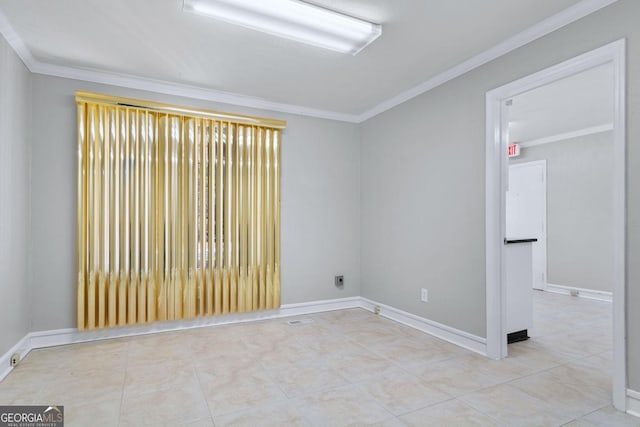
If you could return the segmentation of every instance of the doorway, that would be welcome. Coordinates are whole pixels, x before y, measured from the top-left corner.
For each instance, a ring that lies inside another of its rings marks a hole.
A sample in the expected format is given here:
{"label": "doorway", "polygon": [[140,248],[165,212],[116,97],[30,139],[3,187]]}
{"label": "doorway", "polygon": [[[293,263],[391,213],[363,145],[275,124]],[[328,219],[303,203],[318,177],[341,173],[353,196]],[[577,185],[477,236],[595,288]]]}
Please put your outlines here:
{"label": "doorway", "polygon": [[508,177],[507,149],[509,144],[507,101],[520,94],[610,62],[614,69],[613,168],[613,252],[613,277],[612,281],[613,295],[612,314],[613,324],[613,404],[618,410],[626,411],[625,301],[625,108],[625,40],[620,40],[567,61],[488,92],[486,99],[486,251],[487,353],[492,358],[501,359],[507,356],[505,279],[506,273],[504,241],[506,234],[506,212]]}

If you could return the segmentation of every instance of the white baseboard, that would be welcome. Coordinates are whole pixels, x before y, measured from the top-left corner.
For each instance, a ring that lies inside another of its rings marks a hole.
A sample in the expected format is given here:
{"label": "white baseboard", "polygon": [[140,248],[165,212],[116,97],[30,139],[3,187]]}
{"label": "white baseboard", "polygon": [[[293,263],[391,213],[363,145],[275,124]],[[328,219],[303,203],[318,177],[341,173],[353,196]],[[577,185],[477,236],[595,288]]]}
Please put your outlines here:
{"label": "white baseboard", "polygon": [[464,348],[486,356],[486,339],[460,330],[404,311],[393,307],[370,300],[366,298],[361,298],[362,302],[362,308],[375,313],[375,307],[379,307],[379,315],[414,328]]}
{"label": "white baseboard", "polygon": [[31,349],[106,339],[110,339],[197,328],[257,321],[315,313],[334,310],[360,307],[360,297],[355,297],[341,299],[316,301],[303,303],[282,305],[279,309],[267,310],[252,312],[220,315],[187,320],[166,321],[147,324],[122,327],[107,328],[81,331],[74,328],[35,332],[30,333]]}
{"label": "white baseboard", "polygon": [[568,286],[559,285],[548,283],[545,290],[548,292],[557,293],[567,295],[571,295],[576,292],[578,297],[603,301],[612,302],[612,292],[588,289]]}
{"label": "white baseboard", "polygon": [[25,357],[31,349],[29,345],[29,334],[24,337],[3,355],[0,355],[0,381],[7,375],[11,372],[13,368],[10,363],[12,354],[18,353],[21,359]]}
{"label": "white baseboard", "polygon": [[31,332],[5,354],[0,357],[0,365],[7,368],[0,368],[0,381],[13,369],[9,364],[12,353],[19,352],[22,359],[33,349],[93,341],[126,337],[220,325],[249,322],[309,314],[320,312],[361,307],[361,297],[350,297],[340,299],[315,301],[302,303],[282,305],[279,309],[206,317],[190,320],[183,320],[159,322],[148,324],[80,331],[76,328],[72,328]]}
{"label": "white baseboard", "polygon": [[351,308],[362,308],[372,312],[376,306],[380,307],[380,315],[486,356],[486,339],[447,326],[362,297],[344,298],[283,305],[278,309],[255,312],[223,315],[186,320],[160,322],[148,324],[80,331],[74,328],[32,332],[28,334],[10,350],[0,357],[0,365],[8,368],[0,370],[0,381],[12,370],[9,363],[12,353],[19,352],[22,359],[33,349],[93,341],[126,337],[220,325],[249,322],[295,316]]}
{"label": "white baseboard", "polygon": [[627,389],[627,397],[626,412],[631,415],[638,417],[640,417],[640,392],[631,389]]}

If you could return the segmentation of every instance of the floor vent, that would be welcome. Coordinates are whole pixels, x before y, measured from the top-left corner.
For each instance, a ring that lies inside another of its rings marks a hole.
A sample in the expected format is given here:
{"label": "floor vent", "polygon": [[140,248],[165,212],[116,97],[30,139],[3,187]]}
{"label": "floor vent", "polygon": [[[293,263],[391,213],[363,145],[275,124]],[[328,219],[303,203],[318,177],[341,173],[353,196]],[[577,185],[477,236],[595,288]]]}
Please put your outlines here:
{"label": "floor vent", "polygon": [[290,320],[286,323],[291,326],[297,326],[312,323],[315,321],[312,319],[306,318],[304,319],[298,319]]}

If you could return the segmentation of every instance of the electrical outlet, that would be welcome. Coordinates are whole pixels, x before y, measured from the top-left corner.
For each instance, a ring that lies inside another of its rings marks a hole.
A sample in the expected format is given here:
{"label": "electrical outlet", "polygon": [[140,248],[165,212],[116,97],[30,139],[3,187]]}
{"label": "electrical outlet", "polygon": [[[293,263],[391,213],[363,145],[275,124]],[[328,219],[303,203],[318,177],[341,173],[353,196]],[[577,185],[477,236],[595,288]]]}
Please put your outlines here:
{"label": "electrical outlet", "polygon": [[421,301],[424,302],[428,302],[428,290],[424,288],[422,288],[421,291]]}
{"label": "electrical outlet", "polygon": [[380,307],[376,305],[375,307],[374,305],[374,314],[378,315],[380,312]]}
{"label": "electrical outlet", "polygon": [[19,363],[20,359],[20,355],[19,353],[15,353],[11,356],[10,361],[10,366],[14,367]]}
{"label": "electrical outlet", "polygon": [[334,282],[336,287],[343,287],[344,285],[344,276],[342,275],[337,275],[339,276],[335,276]]}

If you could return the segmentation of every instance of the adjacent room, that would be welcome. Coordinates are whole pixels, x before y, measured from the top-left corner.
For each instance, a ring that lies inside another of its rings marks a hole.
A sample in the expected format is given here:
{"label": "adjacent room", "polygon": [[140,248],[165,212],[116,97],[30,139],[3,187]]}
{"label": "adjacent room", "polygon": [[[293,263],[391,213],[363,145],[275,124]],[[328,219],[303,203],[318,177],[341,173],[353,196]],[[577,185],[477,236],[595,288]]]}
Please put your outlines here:
{"label": "adjacent room", "polygon": [[640,247],[639,149],[640,74],[640,3],[635,0],[393,0],[113,0],[0,0],[0,425],[39,417],[52,425],[329,426],[355,425],[640,426],[640,263],[634,262]]}

